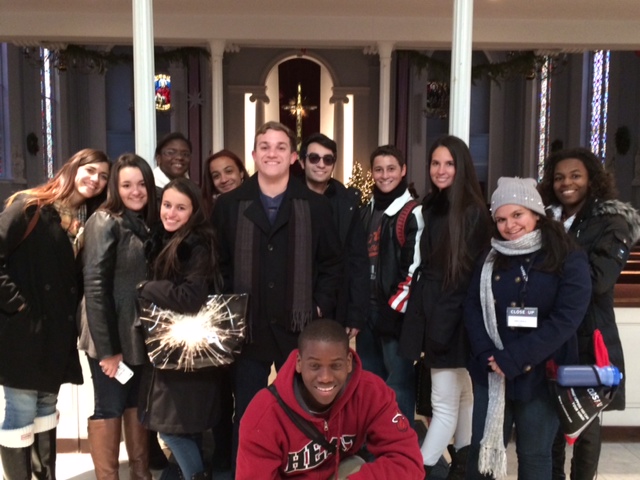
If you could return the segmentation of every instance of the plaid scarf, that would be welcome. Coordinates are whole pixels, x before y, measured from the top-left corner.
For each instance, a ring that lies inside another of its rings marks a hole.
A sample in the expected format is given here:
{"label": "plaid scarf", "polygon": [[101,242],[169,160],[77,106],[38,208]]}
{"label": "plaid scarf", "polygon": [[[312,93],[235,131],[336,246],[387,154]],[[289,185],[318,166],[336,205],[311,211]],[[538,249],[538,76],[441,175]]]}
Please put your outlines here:
{"label": "plaid scarf", "polygon": [[[288,228],[289,238],[289,251],[293,251],[287,258],[287,273],[288,297],[290,301],[291,321],[287,327],[292,331],[298,332],[313,319],[312,286],[312,253],[311,215],[308,202],[303,199],[291,199],[292,207],[290,215]],[[234,291],[238,293],[251,293],[253,312],[258,312],[257,292],[259,292],[260,270],[259,254],[260,234],[254,223],[250,221],[244,213],[254,200],[240,201],[236,235],[236,245],[234,257]],[[251,327],[248,335],[251,340]]]}

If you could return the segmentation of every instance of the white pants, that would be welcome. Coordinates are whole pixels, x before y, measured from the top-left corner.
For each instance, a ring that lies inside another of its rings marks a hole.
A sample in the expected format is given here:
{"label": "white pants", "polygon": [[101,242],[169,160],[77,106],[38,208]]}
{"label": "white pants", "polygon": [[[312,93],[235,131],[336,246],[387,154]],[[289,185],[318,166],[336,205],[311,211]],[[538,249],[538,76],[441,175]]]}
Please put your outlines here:
{"label": "white pants", "polygon": [[431,395],[433,414],[431,422],[421,448],[424,464],[428,466],[434,466],[446,449],[453,436],[454,446],[457,450],[470,444],[472,429],[473,396],[470,376],[465,368],[456,368],[454,369],[431,369],[432,388]]}

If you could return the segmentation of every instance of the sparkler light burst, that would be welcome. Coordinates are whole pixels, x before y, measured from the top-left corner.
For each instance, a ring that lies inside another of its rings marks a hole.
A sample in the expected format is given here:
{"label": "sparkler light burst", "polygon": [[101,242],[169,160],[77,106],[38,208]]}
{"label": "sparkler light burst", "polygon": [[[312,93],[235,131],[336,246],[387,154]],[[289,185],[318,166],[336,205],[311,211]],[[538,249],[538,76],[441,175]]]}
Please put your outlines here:
{"label": "sparkler light burst", "polygon": [[206,303],[197,314],[190,315],[159,308],[152,304],[142,307],[140,319],[144,326],[148,356],[155,367],[162,369],[176,369],[190,371],[205,367],[226,365],[233,362],[235,355],[239,352],[245,336],[245,317],[248,295],[211,295]]}

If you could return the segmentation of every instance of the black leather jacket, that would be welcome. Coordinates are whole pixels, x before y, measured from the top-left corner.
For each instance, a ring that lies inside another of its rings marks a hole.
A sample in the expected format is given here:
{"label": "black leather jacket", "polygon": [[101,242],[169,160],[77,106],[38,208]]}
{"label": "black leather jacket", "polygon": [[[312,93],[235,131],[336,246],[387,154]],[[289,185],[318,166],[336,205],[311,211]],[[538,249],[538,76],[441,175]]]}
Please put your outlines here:
{"label": "black leather jacket", "polygon": [[[404,230],[405,234],[405,243],[401,247],[396,231],[396,223],[404,205],[413,198],[407,189],[400,197],[396,198],[383,213],[381,224],[377,263],[376,290],[375,294],[378,300],[380,315],[378,329],[380,333],[398,336],[401,328],[402,316],[406,310],[411,282],[414,273],[421,263],[420,252],[420,241],[424,225],[422,214],[422,207],[418,204],[407,217]],[[366,232],[369,232],[374,206],[373,198],[362,210],[362,216]]]}
{"label": "black leather jacket", "polygon": [[137,320],[136,301],[136,285],[147,278],[147,264],[144,252],[144,242],[148,236],[148,231],[142,218],[133,212],[125,211],[122,216],[116,216],[104,211],[98,211],[87,220],[85,231],[85,246],[82,253],[85,295],[81,304],[79,332],[80,336],[79,349],[84,350],[93,358],[100,360],[121,353],[125,362],[131,365],[140,365],[148,362],[141,330],[133,325]]}

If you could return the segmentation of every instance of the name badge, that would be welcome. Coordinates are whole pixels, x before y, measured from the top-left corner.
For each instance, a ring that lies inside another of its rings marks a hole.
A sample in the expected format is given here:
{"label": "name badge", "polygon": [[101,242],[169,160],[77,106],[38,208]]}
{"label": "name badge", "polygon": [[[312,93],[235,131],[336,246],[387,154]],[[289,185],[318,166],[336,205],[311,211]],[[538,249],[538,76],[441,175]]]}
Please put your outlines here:
{"label": "name badge", "polygon": [[537,328],[538,324],[538,307],[507,307],[507,326],[513,328]]}

